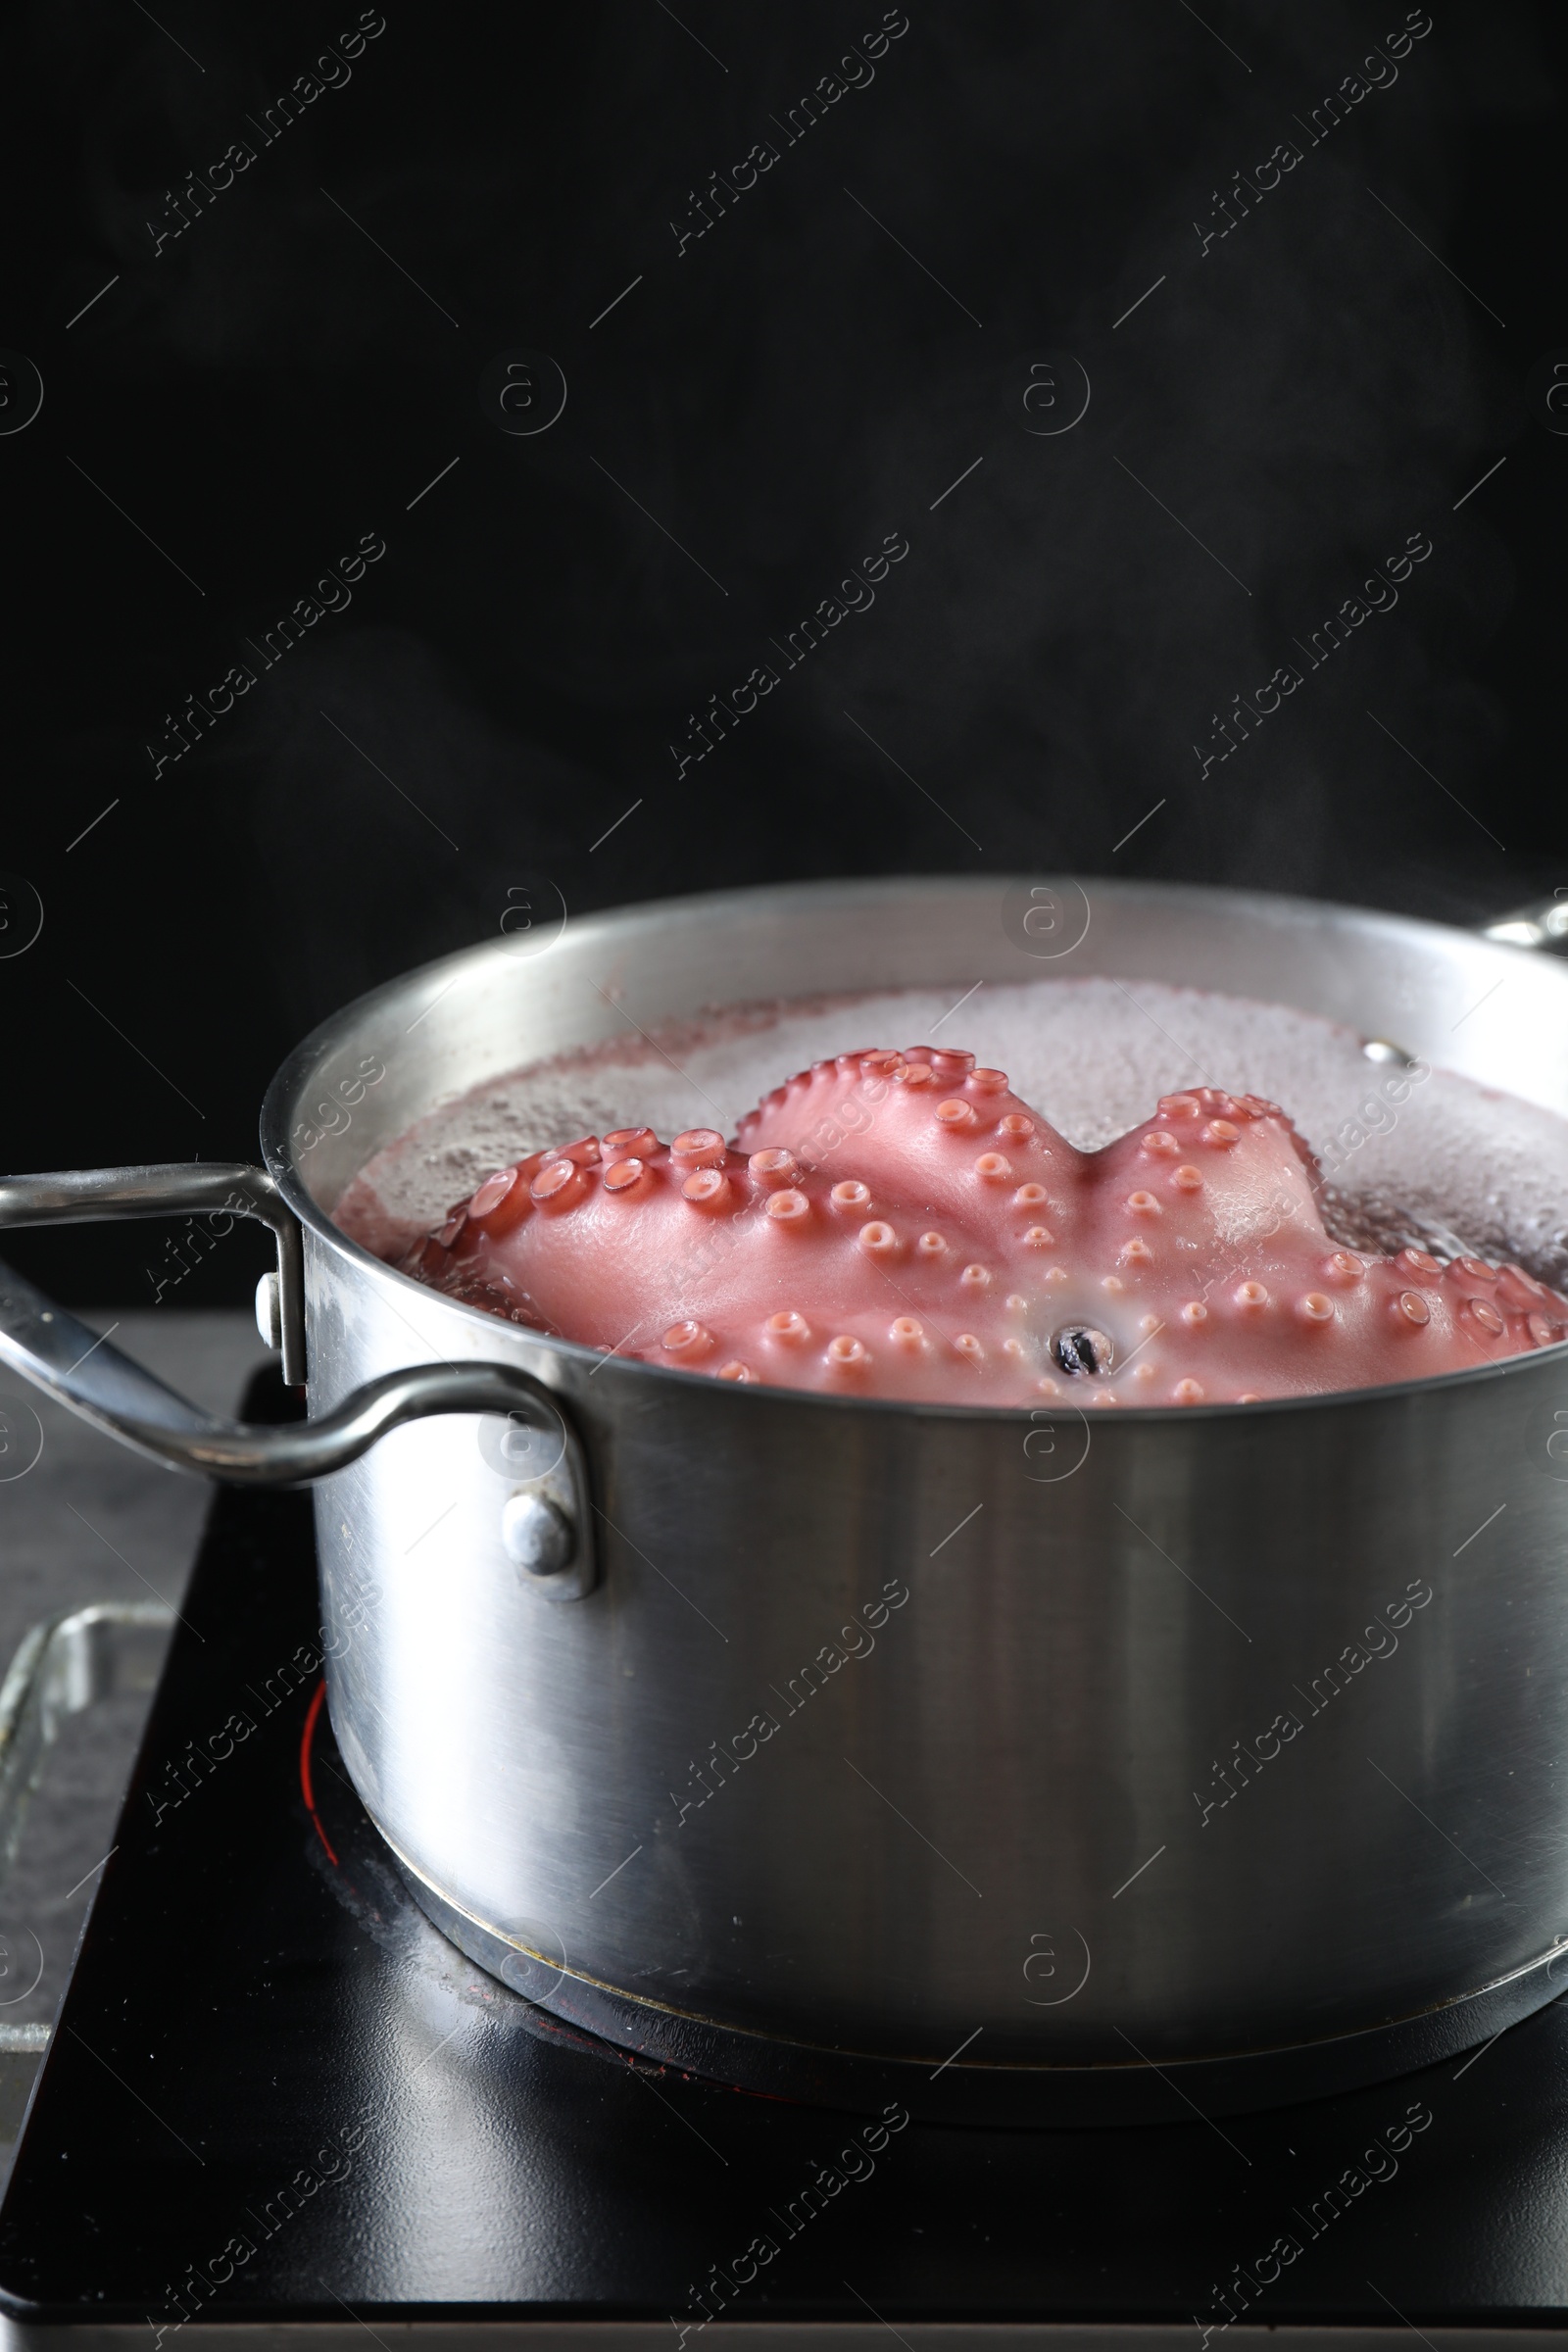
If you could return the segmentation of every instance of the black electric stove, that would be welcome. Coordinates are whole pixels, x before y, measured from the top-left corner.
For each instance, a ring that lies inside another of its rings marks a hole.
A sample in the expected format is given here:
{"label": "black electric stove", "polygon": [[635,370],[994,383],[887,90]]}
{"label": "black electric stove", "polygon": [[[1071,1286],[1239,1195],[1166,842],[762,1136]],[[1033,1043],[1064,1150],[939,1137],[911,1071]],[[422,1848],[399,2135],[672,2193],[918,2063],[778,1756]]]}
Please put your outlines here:
{"label": "black electric stove", "polygon": [[[1568,2321],[1568,2012],[1550,2005],[1478,2053],[1350,2096],[1215,2123],[1171,2091],[1168,2126],[1061,2132],[957,2129],[795,2108],[640,2063],[557,2023],[476,1969],[433,1930],[407,1893],[346,1781],[321,1708],[310,1503],[304,1494],[218,1496],[108,1868],[104,1872],[0,2215],[0,2301],[13,2320],[95,2324],[337,2323],[357,2338],[390,2321],[649,2322],[679,2341],[706,2320],[856,2324],[881,2336],[920,2322],[1164,2324],[1187,2333],[1225,2323],[1476,2328]],[[284,1410],[276,1390],[250,1397],[253,1418]],[[258,1728],[237,1744],[223,1728],[240,1712]]]}

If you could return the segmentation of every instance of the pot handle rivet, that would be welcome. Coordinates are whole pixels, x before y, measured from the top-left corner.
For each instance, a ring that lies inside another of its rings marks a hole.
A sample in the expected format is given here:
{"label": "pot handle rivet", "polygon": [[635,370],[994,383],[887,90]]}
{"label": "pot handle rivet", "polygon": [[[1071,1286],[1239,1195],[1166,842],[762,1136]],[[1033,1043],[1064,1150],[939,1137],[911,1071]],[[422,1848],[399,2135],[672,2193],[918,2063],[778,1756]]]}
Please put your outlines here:
{"label": "pot handle rivet", "polygon": [[281,1349],[283,1337],[280,1284],[276,1270],[271,1268],[259,1279],[255,1296],[256,1322],[262,1340],[269,1348],[275,1352]]}
{"label": "pot handle rivet", "polygon": [[503,1546],[514,1563],[531,1577],[543,1579],[560,1575],[569,1568],[576,1553],[576,1532],[569,1517],[554,1501],[536,1492],[526,1491],[511,1494],[503,1508],[501,1527]]}

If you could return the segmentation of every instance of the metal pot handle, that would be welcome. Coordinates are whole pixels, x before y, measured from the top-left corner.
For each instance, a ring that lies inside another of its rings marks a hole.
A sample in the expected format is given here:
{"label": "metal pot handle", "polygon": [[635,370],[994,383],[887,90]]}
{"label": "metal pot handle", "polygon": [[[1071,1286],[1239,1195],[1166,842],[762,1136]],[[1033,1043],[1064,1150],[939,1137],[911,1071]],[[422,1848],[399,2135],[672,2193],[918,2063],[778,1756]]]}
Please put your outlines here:
{"label": "metal pot handle", "polygon": [[[432,1364],[392,1372],[365,1385],[330,1412],[306,1423],[276,1426],[243,1424],[216,1416],[192,1403],[50,1300],[24,1277],[0,1263],[0,1360],[92,1424],[140,1452],[179,1469],[234,1483],[263,1487],[311,1483],[355,1461],[385,1433],[407,1421],[444,1413],[502,1413],[565,1441],[575,1475],[581,1448],[548,1387],[520,1368],[477,1361]],[[305,1376],[303,1264],[300,1228],[268,1172],[246,1165],[183,1164],[0,1178],[0,1225],[27,1226],[189,1212],[243,1214],[270,1224],[278,1242],[277,1293],[284,1380],[300,1386]]]}
{"label": "metal pot handle", "polygon": [[1480,927],[1483,937],[1503,944],[1522,947],[1556,956],[1568,956],[1568,898],[1554,898],[1530,903]]}
{"label": "metal pot handle", "polygon": [[186,1162],[0,1178],[0,1227],[24,1227],[192,1214],[245,1216],[267,1224],[276,1237],[277,1272],[263,1279],[275,1293],[284,1383],[292,1387],[306,1384],[303,1254],[300,1225],[268,1171],[247,1164]]}

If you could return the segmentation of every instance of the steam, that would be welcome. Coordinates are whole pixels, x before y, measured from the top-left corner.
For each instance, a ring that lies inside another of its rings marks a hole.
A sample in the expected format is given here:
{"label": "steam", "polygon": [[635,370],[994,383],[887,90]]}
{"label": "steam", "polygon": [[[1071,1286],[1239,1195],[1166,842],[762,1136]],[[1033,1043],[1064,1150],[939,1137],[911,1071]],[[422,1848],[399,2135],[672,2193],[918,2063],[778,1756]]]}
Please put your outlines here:
{"label": "steam", "polygon": [[[896,46],[789,142],[765,129],[883,18],[815,4],[742,19],[567,11],[526,55],[437,55],[427,26],[391,9],[350,90],[315,106],[154,260],[144,224],[212,154],[219,127],[274,99],[282,60],[259,21],[226,23],[204,78],[143,24],[126,37],[86,132],[105,162],[97,212],[129,289],[82,321],[81,347],[172,379],[181,398],[239,402],[250,470],[236,463],[233,564],[185,668],[218,676],[327,548],[373,516],[390,552],[344,612],[260,684],[201,759],[247,802],[266,895],[262,941],[294,1019],[494,925],[510,883],[546,873],[572,906],[793,875],[893,868],[1129,870],[1446,909],[1527,891],[1469,796],[1502,720],[1474,672],[1512,592],[1485,490],[1452,512],[1513,429],[1487,286],[1468,292],[1441,266],[1472,124],[1521,121],[1542,78],[1522,14],[1387,10],[1230,11],[1215,31],[1179,7],[1113,9],[910,8]],[[562,420],[534,439],[507,439],[482,416],[474,389],[486,361],[520,342],[553,354],[570,386]],[[848,558],[898,532],[910,543],[896,583],[788,668],[767,650],[812,612]],[[1415,533],[1434,550],[1389,608],[1314,669],[1294,652]],[[1081,422],[1052,437],[1024,431],[1008,368],[1020,358],[1077,358],[1093,390]],[[678,774],[668,747],[762,662],[778,677],[749,716]],[[1301,681],[1234,755],[1201,766],[1228,712],[1289,662]],[[766,134],[774,158],[722,216],[703,193]]]}

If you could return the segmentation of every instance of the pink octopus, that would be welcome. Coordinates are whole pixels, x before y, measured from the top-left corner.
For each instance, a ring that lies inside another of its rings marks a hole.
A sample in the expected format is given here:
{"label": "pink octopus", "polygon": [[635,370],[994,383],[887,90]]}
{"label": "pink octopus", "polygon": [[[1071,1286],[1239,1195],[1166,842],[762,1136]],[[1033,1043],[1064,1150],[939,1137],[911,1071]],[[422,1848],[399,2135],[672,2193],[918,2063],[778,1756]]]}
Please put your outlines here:
{"label": "pink octopus", "polygon": [[1462,1256],[1447,1264],[1415,1248],[1387,1258],[1336,1247],[1322,1223],[1316,1161],[1283,1110],[1262,1099],[1205,1089],[1162,1098],[1157,1117],[1097,1152],[1079,1152],[969,1053],[918,1049],[844,1054],[789,1080],[743,1120],[733,1146],[712,1129],[691,1129],[663,1146],[648,1128],[587,1138],[497,1170],[401,1263],[447,1294],[592,1347],[697,1373],[830,1394],[1018,1407],[1052,1396],[1101,1405],[1230,1402],[1353,1389],[1480,1366],[1564,1338],[1568,1303],[1519,1268]]}

